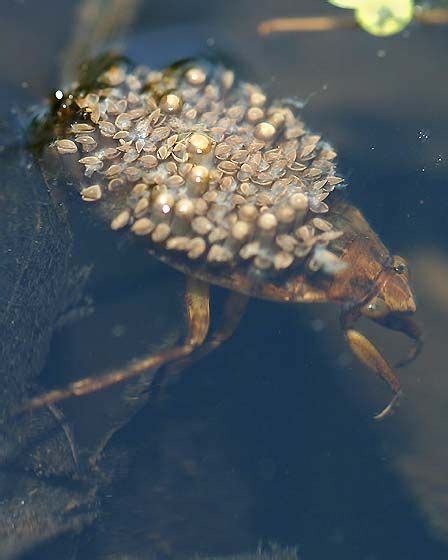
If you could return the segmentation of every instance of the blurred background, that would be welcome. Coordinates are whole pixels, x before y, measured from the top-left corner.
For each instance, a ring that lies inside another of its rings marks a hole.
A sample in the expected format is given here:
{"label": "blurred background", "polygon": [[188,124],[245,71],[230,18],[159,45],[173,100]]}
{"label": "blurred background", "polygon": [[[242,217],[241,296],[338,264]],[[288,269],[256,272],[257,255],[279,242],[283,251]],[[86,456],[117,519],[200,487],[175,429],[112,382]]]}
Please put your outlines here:
{"label": "blurred background", "polygon": [[[74,77],[83,56],[115,49],[137,63],[160,69],[181,58],[204,56],[229,63],[241,79],[257,82],[273,97],[291,97],[304,104],[302,112],[306,125],[331,143],[339,154],[339,174],[348,180],[350,201],[361,209],[386,246],[409,260],[418,304],[417,319],[424,328],[426,347],[417,361],[399,372],[406,396],[397,414],[379,424],[371,420],[389,397],[388,391],[349,354],[338,325],[338,309],[333,306],[286,306],[254,300],[233,339],[168,385],[158,382],[131,405],[126,401],[134,387],[115,387],[101,393],[63,403],[61,409],[69,425],[84,479],[92,476],[91,467],[106,473],[94,487],[99,506],[96,516],[56,540],[49,535],[40,548],[29,547],[26,558],[186,558],[237,554],[256,550],[259,543],[295,547],[301,560],[370,560],[446,558],[448,553],[448,379],[446,367],[448,300],[447,85],[448,27],[411,24],[402,34],[378,39],[361,29],[259,35],[257,28],[262,21],[280,17],[340,16],[343,11],[322,0],[158,1],[123,2],[97,1],[3,0],[0,9],[0,150],[4,150],[26,120],[10,118],[32,105],[44,105],[49,95]],[[130,242],[110,233],[63,183],[52,194],[66,209],[71,236],[67,246],[72,269],[89,270],[75,319],[54,328],[39,380],[41,387],[52,387],[88,375],[96,375],[178,340],[184,331],[182,302],[183,276],[156,262]],[[361,327],[393,362],[408,348],[400,336],[363,322]],[[18,214],[26,222],[32,210],[24,190]],[[224,291],[215,290],[217,325]],[[17,167],[17,184],[24,183]],[[1,237],[3,255],[8,248]]]}

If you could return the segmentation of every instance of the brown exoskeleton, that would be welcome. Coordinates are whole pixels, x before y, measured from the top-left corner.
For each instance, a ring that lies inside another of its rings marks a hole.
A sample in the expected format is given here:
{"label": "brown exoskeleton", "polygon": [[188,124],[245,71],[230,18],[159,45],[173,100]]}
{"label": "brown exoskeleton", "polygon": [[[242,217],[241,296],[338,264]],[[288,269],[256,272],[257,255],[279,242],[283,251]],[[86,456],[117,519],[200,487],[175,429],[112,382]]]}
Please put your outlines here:
{"label": "brown exoskeleton", "polygon": [[[187,275],[186,303],[189,329],[185,344],[142,359],[127,367],[95,378],[86,378],[31,400],[26,409],[47,405],[71,396],[83,395],[169,363],[171,371],[217,347],[233,333],[251,296],[290,304],[332,302],[342,306],[341,325],[352,350],[361,361],[388,383],[394,394],[392,401],[376,418],[384,418],[393,408],[402,392],[397,377],[376,347],[353,326],[361,314],[384,326],[405,333],[416,343],[408,360],[414,359],[421,347],[421,332],[408,316],[416,311],[405,260],[391,256],[359,211],[345,202],[336,188],[344,179],[335,176],[335,152],[320,136],[309,132],[301,119],[286,105],[275,101],[269,104],[265,94],[257,84],[236,83],[234,73],[222,67],[185,62],[157,73],[140,67],[134,71],[115,62],[95,83],[80,87],[68,96],[70,110],[64,119],[57,112],[53,130],[57,140],[46,148],[51,158],[60,158],[83,200],[98,207],[101,217],[109,220],[112,231],[129,228],[148,252]],[[210,316],[209,285],[218,285],[230,290],[222,325],[209,336]]]}
{"label": "brown exoskeleton", "polygon": [[[394,395],[389,404],[373,418],[379,420],[391,413],[397,404],[401,395],[400,382],[388,362],[370,340],[353,327],[358,319],[364,316],[388,328],[402,332],[415,342],[408,358],[395,365],[400,367],[413,360],[422,348],[422,333],[410,317],[417,309],[409,283],[408,266],[402,257],[391,256],[358,209],[341,200],[331,210],[331,217],[339,227],[343,227],[346,234],[338,243],[340,258],[348,265],[344,270],[330,278],[316,278],[316,283],[301,274],[287,276],[283,281],[261,284],[237,272],[229,276],[225,276],[201,269],[189,268],[179,261],[158,252],[157,257],[186,273],[188,277],[185,299],[188,321],[188,334],[183,345],[143,358],[127,367],[110,372],[96,378],[86,378],[70,384],[66,389],[56,389],[31,400],[24,408],[30,410],[74,396],[79,396],[96,391],[172,362],[185,365],[185,358],[197,359],[216,348],[233,334],[251,296],[286,303],[314,303],[335,302],[341,305],[341,326],[352,351],[368,368],[379,376],[389,385]],[[223,323],[212,336],[208,337],[210,321],[209,284],[222,286],[230,290],[225,310]]]}

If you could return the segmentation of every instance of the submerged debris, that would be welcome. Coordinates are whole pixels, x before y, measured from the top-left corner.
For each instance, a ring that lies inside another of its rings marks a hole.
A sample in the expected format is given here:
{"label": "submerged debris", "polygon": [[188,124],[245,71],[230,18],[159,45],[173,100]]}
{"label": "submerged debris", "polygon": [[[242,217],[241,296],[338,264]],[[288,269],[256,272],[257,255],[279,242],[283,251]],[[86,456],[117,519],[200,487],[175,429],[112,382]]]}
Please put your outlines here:
{"label": "submerged debris", "polygon": [[343,233],[335,231],[331,223],[318,217],[328,212],[327,198],[341,179],[335,176],[335,151],[318,136],[309,132],[299,117],[279,102],[268,103],[265,93],[256,85],[243,82],[235,85],[233,71],[204,64],[185,64],[160,72],[141,67],[131,70],[117,63],[99,77],[97,87],[89,91],[80,90],[72,96],[75,112],[54,146],[75,177],[84,201],[99,203],[113,230],[129,227],[134,234],[146,238],[166,252],[185,256],[186,261],[201,261],[220,267],[246,267],[260,277],[304,265],[310,273],[319,270],[331,276],[344,266],[328,245]]}

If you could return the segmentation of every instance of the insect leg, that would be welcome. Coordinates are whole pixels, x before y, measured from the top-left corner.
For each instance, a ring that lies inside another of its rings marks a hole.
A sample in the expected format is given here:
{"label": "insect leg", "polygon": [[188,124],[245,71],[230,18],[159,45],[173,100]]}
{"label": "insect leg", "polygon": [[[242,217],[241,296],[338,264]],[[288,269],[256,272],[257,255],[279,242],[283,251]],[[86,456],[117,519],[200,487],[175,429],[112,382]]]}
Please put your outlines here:
{"label": "insect leg", "polygon": [[202,345],[208,334],[210,323],[209,284],[192,277],[187,277],[187,285],[185,298],[187,311],[188,325],[188,332],[186,346],[191,346],[195,348]]}
{"label": "insect leg", "polygon": [[351,327],[356,316],[348,314],[342,316],[341,320],[344,332],[350,347],[352,351],[361,362],[385,381],[393,391],[394,395],[389,404],[378,414],[373,419],[380,420],[391,414],[398,404],[402,393],[400,382],[387,361],[373,343],[364,335]]}
{"label": "insect leg", "polygon": [[209,338],[193,355],[175,362],[167,367],[167,374],[171,375],[176,374],[188,367],[195,361],[204,357],[218,347],[232,336],[238,326],[247,306],[247,304],[250,298],[241,294],[235,292],[231,292],[226,300],[222,319],[219,326],[216,330]]}
{"label": "insect leg", "polygon": [[188,277],[185,300],[187,308],[188,326],[188,333],[186,341],[183,345],[165,350],[155,355],[145,357],[134,362],[125,368],[111,371],[98,377],[88,377],[69,384],[66,388],[53,390],[32,399],[25,403],[17,410],[13,411],[14,414],[26,412],[64,400],[70,397],[85,395],[127,380],[144,373],[151,369],[159,367],[167,363],[189,355],[204,342],[208,332],[210,319],[209,304],[209,284]]}
{"label": "insect leg", "polygon": [[208,353],[216,348],[232,336],[238,326],[245,311],[250,297],[235,292],[231,292],[225,304],[223,320],[220,326],[212,336],[201,351],[201,356]]}
{"label": "insect leg", "polygon": [[408,354],[409,355],[394,365],[395,368],[401,368],[415,360],[420,353],[423,347],[423,334],[419,325],[413,321],[410,317],[403,315],[391,314],[382,319],[374,320],[389,329],[395,330],[404,334],[410,338],[413,342],[413,344]]}

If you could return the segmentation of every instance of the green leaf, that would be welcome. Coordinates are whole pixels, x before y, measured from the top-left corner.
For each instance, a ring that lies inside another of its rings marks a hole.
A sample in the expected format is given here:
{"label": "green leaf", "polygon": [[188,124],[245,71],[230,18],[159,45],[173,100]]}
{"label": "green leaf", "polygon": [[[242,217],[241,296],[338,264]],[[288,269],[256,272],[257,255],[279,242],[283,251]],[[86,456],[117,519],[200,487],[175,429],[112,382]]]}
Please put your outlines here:
{"label": "green leaf", "polygon": [[356,9],[356,18],[359,24],[363,29],[372,34],[378,36],[389,36],[401,32],[412,21],[414,13],[414,4],[413,0],[363,0]]}
{"label": "green leaf", "polygon": [[328,0],[329,3],[337,7],[342,8],[356,9],[357,8],[362,4],[363,0]]}

